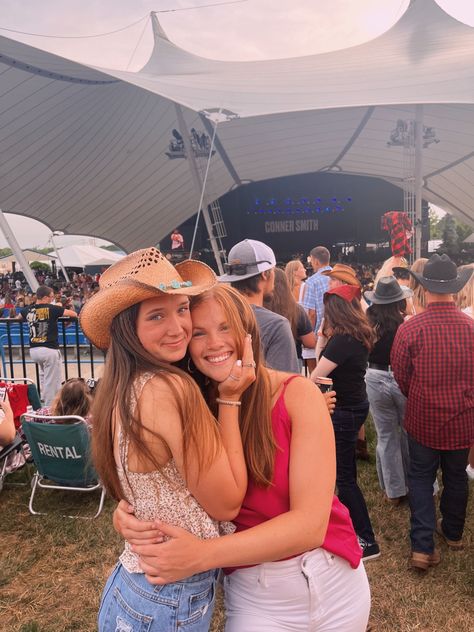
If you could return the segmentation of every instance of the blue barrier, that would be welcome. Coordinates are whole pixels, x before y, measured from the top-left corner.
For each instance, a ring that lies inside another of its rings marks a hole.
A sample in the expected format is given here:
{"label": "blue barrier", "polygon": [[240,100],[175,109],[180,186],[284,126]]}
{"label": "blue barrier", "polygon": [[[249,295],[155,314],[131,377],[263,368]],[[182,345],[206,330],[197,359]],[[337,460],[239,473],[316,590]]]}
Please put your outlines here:
{"label": "blue barrier", "polygon": [[[105,354],[93,346],[83,332],[77,319],[67,318],[60,318],[58,322],[58,340],[62,353],[65,379],[68,379],[71,365],[75,365],[77,376],[82,377],[83,370],[86,365],[91,377],[94,377],[95,365],[104,363]],[[19,377],[15,372],[15,365],[23,365],[22,377],[27,377],[27,365],[35,364],[30,358],[28,351],[29,345],[29,336],[28,325],[20,320],[0,318],[0,358],[3,376],[8,377]],[[40,387],[38,366],[36,366],[36,380],[38,388]],[[74,358],[69,358],[69,352],[74,350]]]}

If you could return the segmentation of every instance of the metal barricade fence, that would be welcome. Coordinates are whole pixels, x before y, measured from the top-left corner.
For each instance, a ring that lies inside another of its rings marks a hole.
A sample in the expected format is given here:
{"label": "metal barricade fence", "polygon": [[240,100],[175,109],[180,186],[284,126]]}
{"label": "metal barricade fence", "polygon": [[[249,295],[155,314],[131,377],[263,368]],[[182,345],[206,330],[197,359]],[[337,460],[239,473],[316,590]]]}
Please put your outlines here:
{"label": "metal barricade fence", "polygon": [[[61,351],[64,370],[64,377],[65,381],[71,377],[95,377],[98,364],[103,364],[105,359],[105,353],[93,346],[82,331],[78,319],[62,317],[58,321],[58,340]],[[29,341],[28,324],[22,321],[8,318],[0,318],[0,359],[2,366],[2,376],[12,378],[27,377],[35,380],[40,392],[40,383],[38,366],[29,357]]]}

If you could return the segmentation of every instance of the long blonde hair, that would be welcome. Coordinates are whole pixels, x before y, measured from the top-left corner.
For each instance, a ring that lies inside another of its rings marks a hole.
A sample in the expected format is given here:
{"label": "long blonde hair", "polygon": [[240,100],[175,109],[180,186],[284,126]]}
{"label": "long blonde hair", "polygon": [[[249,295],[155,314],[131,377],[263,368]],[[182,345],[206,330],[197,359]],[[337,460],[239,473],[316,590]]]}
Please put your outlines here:
{"label": "long blonde hair", "polygon": [[[455,296],[455,302],[458,308],[461,309],[471,308],[473,316],[474,318],[474,271],[469,280],[464,286]],[[474,263],[466,265],[460,267],[459,270],[460,271],[467,269],[474,269]]]}
{"label": "long blonde hair", "polygon": [[380,268],[377,272],[373,283],[374,289],[381,278],[387,276],[393,276],[393,268],[397,265],[403,266],[407,264],[406,259],[392,256],[384,262]]}
{"label": "long blonde hair", "polygon": [[[412,299],[415,309],[417,305],[423,309],[421,310],[426,310],[426,296],[425,291],[422,285],[410,274],[409,284],[409,288],[413,290],[413,297]],[[426,263],[429,260],[426,258],[419,258],[414,261],[410,268],[410,270],[418,274],[422,274]]]}
{"label": "long blonde hair", "polygon": [[[272,393],[268,371],[263,364],[263,358],[258,327],[252,308],[237,290],[227,285],[220,284],[191,300],[191,311],[198,305],[209,299],[214,299],[222,308],[226,316],[230,330],[234,333],[238,353],[242,358],[245,334],[250,333],[252,337],[252,346],[254,358],[256,365],[256,381],[242,394],[241,417],[240,425],[245,458],[249,476],[257,485],[266,487],[270,486],[273,478],[276,445],[273,433],[271,414]],[[217,409],[215,399],[217,392],[212,388],[208,388],[209,406],[216,415]]]}
{"label": "long blonde hair", "polygon": [[[220,447],[220,438],[216,422],[208,408],[196,383],[187,373],[172,365],[158,360],[144,349],[138,338],[136,330],[138,313],[140,304],[136,304],[120,313],[113,319],[111,327],[111,342],[107,355],[102,378],[97,389],[92,409],[93,422],[92,439],[92,454],[95,468],[108,492],[117,500],[124,497],[118,474],[114,453],[115,418],[119,420],[123,436],[135,453],[143,456],[158,470],[162,468],[156,454],[145,439],[138,409],[132,414],[132,402],[135,395],[134,386],[137,377],[146,372],[159,373],[160,377],[167,382],[174,396],[182,424],[184,468],[187,469],[190,445],[196,448],[199,469],[203,470],[210,465]],[[152,434],[165,448],[170,458],[171,451],[160,435],[147,428],[147,435]],[[175,376],[181,377],[182,391],[177,388]]]}
{"label": "long blonde hair", "polygon": [[292,293],[297,285],[295,278],[296,271],[302,263],[300,259],[296,259],[288,262],[285,267],[284,271],[286,275],[289,285],[290,289]]}

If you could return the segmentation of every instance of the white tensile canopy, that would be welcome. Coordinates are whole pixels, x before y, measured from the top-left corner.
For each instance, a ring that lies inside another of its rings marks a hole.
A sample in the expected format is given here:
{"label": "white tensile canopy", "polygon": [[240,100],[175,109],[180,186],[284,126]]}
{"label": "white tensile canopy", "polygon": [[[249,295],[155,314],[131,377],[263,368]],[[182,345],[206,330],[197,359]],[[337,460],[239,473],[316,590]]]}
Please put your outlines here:
{"label": "white tensile canopy", "polygon": [[[57,258],[53,255],[51,255],[35,251],[34,250],[27,249],[23,251],[23,255],[29,264],[35,261],[49,264]],[[4,274],[4,273],[12,271],[13,266],[12,265],[13,263],[18,264],[17,257],[13,254],[11,254],[0,258],[0,273]]]}
{"label": "white tensile canopy", "polygon": [[249,62],[224,62],[205,59],[187,52],[170,42],[154,16],[155,47],[148,62],[140,72],[108,71],[79,64],[0,36],[0,209],[33,217],[54,229],[109,239],[128,251],[156,242],[198,210],[199,192],[189,161],[179,149],[179,136],[183,131],[193,139],[202,180],[213,124],[205,115],[223,110],[229,120],[218,124],[204,203],[209,202],[242,183],[295,174],[326,171],[335,173],[377,176],[403,188],[407,177],[402,146],[387,146],[398,120],[415,120],[417,106],[432,142],[422,150],[422,197],[450,211],[461,220],[474,226],[474,29],[451,18],[432,0],[412,0],[405,14],[388,32],[362,45],[333,52],[290,59]]}
{"label": "white tensile canopy", "polygon": [[74,267],[83,268],[87,266],[106,266],[111,265],[123,258],[123,254],[112,252],[96,246],[90,245],[73,245],[66,246],[57,250],[57,254],[63,266],[68,267]]}

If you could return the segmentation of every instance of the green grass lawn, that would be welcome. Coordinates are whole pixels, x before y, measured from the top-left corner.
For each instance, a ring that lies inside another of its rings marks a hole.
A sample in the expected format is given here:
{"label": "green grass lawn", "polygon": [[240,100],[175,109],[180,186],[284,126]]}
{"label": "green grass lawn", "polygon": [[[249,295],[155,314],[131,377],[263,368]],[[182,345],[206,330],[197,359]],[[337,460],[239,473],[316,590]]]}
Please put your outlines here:
{"label": "green grass lawn", "polygon": [[[93,632],[96,628],[95,619],[102,587],[121,550],[121,540],[113,530],[111,518],[114,503],[108,501],[101,516],[94,520],[73,520],[60,517],[57,512],[47,516],[31,516],[28,511],[28,487],[6,487],[0,494],[0,632]],[[474,628],[474,596],[473,487],[472,483],[465,534],[465,551],[453,552],[439,541],[442,558],[440,566],[421,577],[408,569],[409,542],[408,538],[409,512],[406,506],[395,508],[388,504],[378,487],[374,463],[360,463],[360,479],[382,551],[382,557],[366,563],[372,590],[371,629],[378,632],[471,632]],[[50,511],[94,511],[96,499],[56,492],[43,493],[43,507]],[[220,597],[215,612],[212,632],[223,631],[224,615]],[[372,432],[369,427],[372,455],[374,451]]]}

